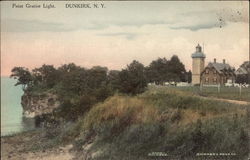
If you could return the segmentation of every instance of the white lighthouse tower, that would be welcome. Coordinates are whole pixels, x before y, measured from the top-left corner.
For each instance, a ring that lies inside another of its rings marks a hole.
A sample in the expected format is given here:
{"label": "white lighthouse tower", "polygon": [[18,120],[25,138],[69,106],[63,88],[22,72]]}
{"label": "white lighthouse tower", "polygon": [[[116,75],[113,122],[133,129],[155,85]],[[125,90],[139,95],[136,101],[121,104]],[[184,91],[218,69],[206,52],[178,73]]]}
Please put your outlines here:
{"label": "white lighthouse tower", "polygon": [[201,80],[201,73],[204,69],[206,55],[203,53],[202,48],[199,44],[196,47],[196,52],[193,53],[191,57],[192,57],[192,84],[200,84]]}

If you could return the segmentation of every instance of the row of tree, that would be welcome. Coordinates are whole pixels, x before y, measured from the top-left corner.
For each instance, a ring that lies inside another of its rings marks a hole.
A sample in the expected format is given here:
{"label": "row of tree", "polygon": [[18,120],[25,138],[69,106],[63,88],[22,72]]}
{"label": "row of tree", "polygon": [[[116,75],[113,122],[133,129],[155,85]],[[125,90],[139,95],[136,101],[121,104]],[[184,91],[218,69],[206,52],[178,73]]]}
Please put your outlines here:
{"label": "row of tree", "polygon": [[34,93],[41,93],[45,91],[55,92],[61,99],[62,106],[57,111],[57,116],[70,120],[75,120],[80,116],[81,116],[95,104],[102,101],[117,92],[133,95],[144,92],[148,82],[154,82],[157,84],[162,84],[167,81],[186,81],[188,80],[184,65],[182,64],[177,56],[173,56],[170,60],[164,58],[160,58],[154,61],[152,61],[150,65],[146,67],[142,64],[135,60],[124,69],[120,71],[116,70],[109,70],[105,67],[97,66],[88,69],[78,66],[73,63],[63,65],[57,68],[52,65],[44,65],[39,68],[36,68],[31,71],[23,67],[13,67],[11,77],[17,79],[16,85],[22,85],[25,92]]}
{"label": "row of tree", "polygon": [[134,94],[143,92],[144,88],[145,88],[147,83],[151,83],[162,84],[171,81],[178,82],[180,81],[191,82],[191,72],[186,72],[185,68],[183,64],[175,54],[169,61],[165,58],[159,58],[151,62],[149,66],[144,67],[144,65],[139,62],[135,60],[124,69],[120,71],[116,70],[112,70],[108,71],[107,67],[96,66],[90,69],[86,69],[82,67],[78,66],[73,63],[63,65],[56,69],[53,65],[43,65],[42,67],[33,69],[31,72],[26,68],[22,67],[13,67],[11,76],[18,80],[17,85],[22,85],[24,90],[28,89],[32,89],[34,87],[52,88],[56,85],[60,84],[64,86],[67,91],[71,91],[75,92],[79,95],[91,89],[96,89],[102,86],[107,85],[111,85],[112,89],[116,89],[124,93],[129,93]]}

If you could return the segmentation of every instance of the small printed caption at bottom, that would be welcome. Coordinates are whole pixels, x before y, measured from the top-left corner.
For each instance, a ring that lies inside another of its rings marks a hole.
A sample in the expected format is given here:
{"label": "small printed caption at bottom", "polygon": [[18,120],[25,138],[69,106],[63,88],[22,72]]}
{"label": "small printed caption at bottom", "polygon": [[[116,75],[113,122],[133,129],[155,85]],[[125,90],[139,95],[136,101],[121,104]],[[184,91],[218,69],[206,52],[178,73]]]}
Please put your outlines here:
{"label": "small printed caption at bottom", "polygon": [[[235,156],[238,154],[234,153],[214,153],[210,152],[212,153],[198,153],[194,154],[193,160],[196,160],[198,158],[200,160],[200,158],[204,157],[205,158],[208,160],[213,160],[213,158],[219,158],[219,157],[224,159],[225,157],[226,159],[229,158],[231,156]],[[154,159],[151,160],[180,160],[184,157],[181,158],[180,156],[175,155],[171,155],[167,153],[163,152],[152,152],[148,153],[148,156]]]}

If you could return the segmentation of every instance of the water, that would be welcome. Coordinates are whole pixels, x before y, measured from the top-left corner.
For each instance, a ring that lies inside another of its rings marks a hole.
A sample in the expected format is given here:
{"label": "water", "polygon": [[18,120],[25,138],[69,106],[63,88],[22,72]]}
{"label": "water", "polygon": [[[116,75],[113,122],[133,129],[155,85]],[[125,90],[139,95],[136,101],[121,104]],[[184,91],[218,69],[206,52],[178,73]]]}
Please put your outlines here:
{"label": "water", "polygon": [[9,77],[1,77],[1,136],[7,135],[11,135],[11,134],[20,132],[26,130],[32,129],[34,126],[34,120],[25,118],[22,115],[23,109],[22,111],[21,101],[21,97],[23,93],[22,88],[21,86],[14,86],[16,82],[16,80],[8,78]]}

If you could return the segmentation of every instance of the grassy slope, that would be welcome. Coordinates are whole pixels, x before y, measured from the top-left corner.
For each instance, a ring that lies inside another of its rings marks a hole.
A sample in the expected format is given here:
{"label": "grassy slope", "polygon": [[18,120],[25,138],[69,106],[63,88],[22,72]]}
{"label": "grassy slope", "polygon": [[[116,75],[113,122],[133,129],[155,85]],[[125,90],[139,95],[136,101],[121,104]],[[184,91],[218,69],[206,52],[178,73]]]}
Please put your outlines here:
{"label": "grassy slope", "polygon": [[97,104],[84,116],[75,124],[70,123],[62,126],[57,129],[52,130],[38,136],[41,141],[34,143],[27,142],[27,146],[21,148],[27,151],[32,151],[48,149],[60,145],[74,142],[75,149],[78,149],[80,156],[85,156],[87,152],[90,155],[95,155],[94,159],[107,160],[105,159],[134,160],[156,159],[158,157],[151,157],[147,155],[153,152],[163,152],[169,155],[188,157],[194,159],[196,153],[236,153],[235,159],[244,159],[247,155],[249,143],[249,138],[246,131],[250,129],[248,122],[250,125],[250,106],[245,106],[210,100],[205,99],[201,99],[193,94],[171,88],[151,88],[150,90],[140,95],[132,97],[123,95],[116,95],[107,99],[104,103]]}
{"label": "grassy slope", "polygon": [[148,154],[152,152],[163,152],[172,155],[179,155],[183,157],[193,157],[197,153],[203,152],[230,153],[236,153],[237,158],[243,158],[248,152],[249,139],[247,134],[249,118],[249,111],[247,111],[247,106],[243,106],[222,102],[201,99],[197,97],[193,97],[184,92],[168,88],[155,88],[143,94],[135,97],[121,96],[117,95],[107,99],[104,103],[96,105],[80,122],[74,132],[79,132],[83,133],[78,137],[77,144],[83,144],[89,141],[94,141],[93,145],[91,148],[92,152],[98,151],[99,155],[95,159],[144,159],[149,158]]}

